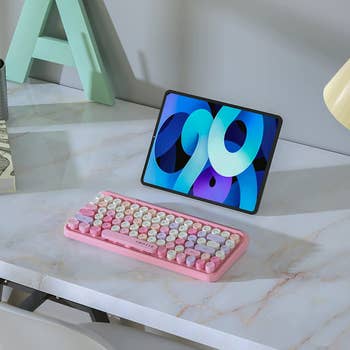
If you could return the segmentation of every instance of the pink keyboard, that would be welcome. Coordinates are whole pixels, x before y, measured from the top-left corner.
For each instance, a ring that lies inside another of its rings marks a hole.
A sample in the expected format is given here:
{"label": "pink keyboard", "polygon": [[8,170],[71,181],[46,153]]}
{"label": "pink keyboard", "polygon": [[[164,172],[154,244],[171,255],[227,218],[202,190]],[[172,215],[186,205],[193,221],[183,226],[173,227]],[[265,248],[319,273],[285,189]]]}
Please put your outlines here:
{"label": "pink keyboard", "polygon": [[64,229],[65,236],[92,245],[189,276],[198,279],[206,281],[217,281],[247,249],[248,237],[245,233],[236,229],[167,209],[111,192],[102,192],[97,195],[96,199],[84,206],[74,217],[69,219]]}

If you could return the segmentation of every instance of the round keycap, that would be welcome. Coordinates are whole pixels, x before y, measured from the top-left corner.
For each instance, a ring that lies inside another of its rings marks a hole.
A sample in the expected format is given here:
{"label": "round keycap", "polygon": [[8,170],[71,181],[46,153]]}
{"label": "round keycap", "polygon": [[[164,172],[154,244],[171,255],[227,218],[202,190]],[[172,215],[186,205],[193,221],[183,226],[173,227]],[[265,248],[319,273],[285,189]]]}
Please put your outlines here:
{"label": "round keycap", "polygon": [[211,226],[207,225],[206,225],[202,227],[202,230],[208,232],[211,230]]}
{"label": "round keycap", "polygon": [[122,234],[128,234],[129,233],[129,229],[127,228],[121,228],[121,230],[119,232]]}
{"label": "round keycap", "polygon": [[179,226],[179,224],[174,222],[173,222],[169,225],[170,229],[177,229]]}
{"label": "round keycap", "polygon": [[89,232],[90,228],[90,225],[86,223],[82,222],[80,223],[78,228],[80,232],[85,234]]}
{"label": "round keycap", "polygon": [[208,232],[201,230],[203,231],[199,231],[197,235],[197,236],[201,238],[202,237],[206,237],[207,233]]}
{"label": "round keycap", "polygon": [[117,198],[113,200],[113,203],[117,205],[116,206],[120,205],[122,201],[118,198]]}
{"label": "round keycap", "polygon": [[115,203],[110,203],[107,207],[108,210],[115,210],[117,206]]}
{"label": "round keycap", "polygon": [[99,203],[98,201],[98,206],[101,207],[102,207],[106,208],[108,204],[108,203],[104,201],[100,201]]}
{"label": "round keycap", "polygon": [[186,254],[182,253],[179,253],[178,255],[177,253],[176,260],[178,264],[183,264],[185,262],[186,258]]}
{"label": "round keycap", "polygon": [[195,256],[191,255],[189,256],[187,256],[186,260],[186,264],[189,268],[190,267],[194,266],[196,260]]}
{"label": "round keycap", "polygon": [[141,227],[140,227],[138,231],[140,234],[147,233],[148,232],[148,228],[143,226]]}
{"label": "round keycap", "polygon": [[112,223],[104,222],[101,227],[103,228],[101,229],[106,229],[106,230],[110,229],[112,225],[110,224]]}
{"label": "round keycap", "polygon": [[114,217],[116,213],[114,210],[108,210],[106,213],[107,217],[108,216]]}
{"label": "round keycap", "polygon": [[116,212],[115,218],[122,219],[124,218],[124,214],[122,212],[118,212],[117,214]]}
{"label": "round keycap", "polygon": [[148,237],[147,234],[139,234],[138,237],[138,239],[145,240],[147,240]]}
{"label": "round keycap", "polygon": [[120,204],[126,208],[129,208],[131,204],[129,201],[124,201]]}
{"label": "round keycap", "polygon": [[139,208],[139,211],[143,213],[147,212],[149,208],[145,206],[143,206]]}
{"label": "round keycap", "polygon": [[153,217],[154,216],[158,213],[157,212],[155,209],[149,209],[148,213]]}
{"label": "round keycap", "polygon": [[116,207],[115,211],[118,212],[124,212],[125,211],[125,207],[121,205],[117,207]]}
{"label": "round keycap", "polygon": [[213,228],[215,229],[212,229],[211,233],[215,235],[220,234],[221,230],[217,228]]}
{"label": "round keycap", "polygon": [[193,221],[191,220],[185,220],[184,223],[186,225],[189,227],[193,225]]}
{"label": "round keycap", "polygon": [[101,227],[99,226],[93,226],[91,227],[90,228],[90,234],[91,236],[96,237],[100,236],[101,232]]}
{"label": "round keycap", "polygon": [[137,237],[138,236],[138,232],[134,230],[133,230],[129,232],[129,236],[132,237]]}
{"label": "round keycap", "polygon": [[180,225],[178,230],[181,231],[182,231],[186,232],[188,228],[186,225]]}
{"label": "round keycap", "polygon": [[197,240],[197,236],[195,235],[189,235],[187,239],[190,241],[196,242]]}
{"label": "round keycap", "polygon": [[230,233],[227,231],[222,231],[221,234],[222,237],[226,239],[230,237]]}
{"label": "round keycap", "polygon": [[195,244],[195,242],[191,241],[186,241],[185,246],[187,248],[193,248]]}
{"label": "round keycap", "polygon": [[167,253],[167,258],[169,261],[174,260],[176,256],[176,252],[175,251],[171,249],[171,251],[170,249]]}
{"label": "round keycap", "polygon": [[187,232],[189,233],[187,234],[194,235],[197,233],[197,230],[192,227],[193,228],[189,228]]}
{"label": "round keycap", "polygon": [[129,228],[130,226],[130,222],[126,221],[123,221],[120,226],[123,228]]}
{"label": "round keycap", "polygon": [[164,246],[166,242],[165,241],[164,239],[158,239],[156,242],[157,245],[160,246]]}
{"label": "round keycap", "polygon": [[172,242],[175,241],[176,237],[169,235],[166,237],[166,241],[168,242]]}
{"label": "round keycap", "polygon": [[167,242],[166,244],[166,248],[169,249],[174,249],[175,247],[175,246],[174,242]]}
{"label": "round keycap", "polygon": [[108,210],[104,207],[102,207],[98,209],[98,213],[101,214],[105,214],[107,211]]}
{"label": "round keycap", "polygon": [[79,225],[79,221],[75,218],[72,218],[68,220],[67,224],[70,229],[74,230],[78,229]]}
{"label": "round keycap", "polygon": [[156,215],[160,218],[162,219],[163,218],[166,216],[166,213],[162,211],[159,211]]}
{"label": "round keycap", "polygon": [[223,250],[218,250],[215,254],[215,256],[223,260],[225,259],[225,254]]}
{"label": "round keycap", "polygon": [[102,224],[102,220],[95,220],[93,223],[94,226],[101,226]]}
{"label": "round keycap", "polygon": [[133,216],[135,217],[133,218],[142,218],[143,214],[143,213],[139,211],[135,211],[137,212],[134,212]]}
{"label": "round keycap", "polygon": [[152,215],[148,213],[146,214],[144,214],[142,218],[142,219],[147,221],[148,219],[148,221],[152,219]]}
{"label": "round keycap", "polygon": [[180,224],[182,224],[184,221],[185,220],[181,217],[176,217],[175,219],[175,223]]}
{"label": "round keycap", "polygon": [[160,232],[167,233],[169,232],[169,227],[167,226],[163,226],[161,227],[160,228]]}
{"label": "round keycap", "polygon": [[105,216],[102,221],[105,223],[111,223],[113,221],[113,217],[109,216]]}
{"label": "round keycap", "polygon": [[157,238],[160,239],[165,239],[166,235],[167,234],[161,232],[157,234]]}
{"label": "round keycap", "polygon": [[157,231],[153,229],[152,229],[148,231],[148,236],[156,236],[157,235]]}
{"label": "round keycap", "polygon": [[113,197],[109,196],[105,196],[104,199],[104,201],[108,203],[112,201],[113,201]]}
{"label": "round keycap", "polygon": [[133,216],[134,211],[132,209],[128,208],[129,209],[126,209],[124,213],[126,214],[124,215],[128,215]]}
{"label": "round keycap", "polygon": [[132,223],[134,218],[132,218],[134,217],[130,215],[126,215],[124,218],[124,220],[130,222],[128,223]]}
{"label": "round keycap", "polygon": [[155,239],[157,238],[153,236],[149,236],[147,239],[147,241],[151,243],[155,243],[157,239]]}
{"label": "round keycap", "polygon": [[197,222],[193,224],[192,227],[197,230],[200,230],[202,228],[202,224]]}
{"label": "round keycap", "polygon": [[161,226],[168,226],[169,225],[169,221],[167,219],[163,219],[160,223]]}
{"label": "round keycap", "polygon": [[116,218],[112,221],[112,225],[121,225],[119,224],[123,221],[121,219],[117,218]]}
{"label": "round keycap", "polygon": [[185,240],[180,238],[177,238],[175,241],[176,244],[179,245],[184,245],[185,244]]}
{"label": "round keycap", "polygon": [[206,263],[206,261],[204,260],[198,259],[196,262],[195,266],[197,270],[204,270]]}
{"label": "round keycap", "polygon": [[143,221],[142,224],[143,227],[150,227],[151,226],[151,222],[149,221]]}
{"label": "round keycap", "polygon": [[198,244],[206,244],[206,239],[202,237],[200,238],[198,238],[197,241]]}
{"label": "round keycap", "polygon": [[207,246],[217,249],[221,246],[220,245],[218,242],[212,241],[207,241]]}
{"label": "round keycap", "polygon": [[160,225],[158,224],[153,224],[152,223],[151,228],[158,231],[160,229]]}
{"label": "round keycap", "polygon": [[226,254],[224,255],[228,255],[230,252],[230,248],[228,246],[224,245],[222,245],[220,249]]}
{"label": "round keycap", "polygon": [[166,218],[169,222],[173,222],[175,220],[175,216],[171,214],[170,214],[166,216]]}
{"label": "round keycap", "polygon": [[174,236],[176,237],[178,234],[178,230],[174,229],[172,229],[169,231],[169,235]]}
{"label": "round keycap", "polygon": [[180,233],[179,231],[178,237],[184,239],[188,238],[187,237],[187,233],[183,231],[181,231]]}
{"label": "round keycap", "polygon": [[135,218],[133,222],[134,223],[140,226],[142,223],[142,219],[138,218]]}
{"label": "round keycap", "polygon": [[184,246],[182,245],[176,245],[175,247],[175,251],[178,253],[182,253],[184,250]]}
{"label": "round keycap", "polygon": [[151,221],[153,223],[160,223],[161,221],[161,219],[157,216],[156,216],[152,218]]}
{"label": "round keycap", "polygon": [[134,211],[138,210],[140,206],[136,203],[132,203],[134,204],[131,204],[130,209]]}
{"label": "round keycap", "polygon": [[113,225],[111,228],[112,231],[119,231],[120,230],[120,226],[118,225]]}
{"label": "round keycap", "polygon": [[235,233],[231,235],[230,238],[231,240],[235,241],[236,244],[238,244],[240,240],[240,236],[237,234]]}
{"label": "round keycap", "polygon": [[233,249],[235,246],[235,241],[230,239],[228,240],[226,240],[225,245],[226,246],[230,248],[231,249]]}
{"label": "round keycap", "polygon": [[202,253],[201,258],[201,259],[206,261],[210,259],[211,257],[212,256],[208,253]]}
{"label": "round keycap", "polygon": [[205,270],[207,273],[211,273],[215,271],[216,265],[215,267],[215,263],[211,262],[207,262],[205,265]]}

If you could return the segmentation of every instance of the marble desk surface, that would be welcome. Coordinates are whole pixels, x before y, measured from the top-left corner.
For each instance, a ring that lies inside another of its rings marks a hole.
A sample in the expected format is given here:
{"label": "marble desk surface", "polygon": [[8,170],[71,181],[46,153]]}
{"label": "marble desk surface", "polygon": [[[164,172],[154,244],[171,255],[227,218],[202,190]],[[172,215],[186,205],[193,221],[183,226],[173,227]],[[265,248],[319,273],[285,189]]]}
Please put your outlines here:
{"label": "marble desk surface", "polygon": [[[211,346],[223,349],[349,349],[350,338],[350,157],[281,140],[278,145],[259,213],[252,216],[164,192],[141,185],[140,178],[158,110],[118,100],[113,108],[87,102],[80,91],[40,81],[33,81],[23,85],[9,84],[10,121],[8,126],[17,180],[17,194],[0,195],[0,277],[44,291]],[[82,204],[104,188],[246,230],[252,240],[246,255],[216,283],[205,283],[70,240],[63,236],[63,223]]]}

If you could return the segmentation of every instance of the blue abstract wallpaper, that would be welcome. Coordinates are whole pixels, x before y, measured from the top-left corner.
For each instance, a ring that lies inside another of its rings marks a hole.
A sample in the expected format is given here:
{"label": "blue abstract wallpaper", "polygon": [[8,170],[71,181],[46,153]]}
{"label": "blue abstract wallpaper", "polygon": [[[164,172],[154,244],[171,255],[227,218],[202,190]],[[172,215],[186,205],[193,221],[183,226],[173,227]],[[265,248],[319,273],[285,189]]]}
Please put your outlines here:
{"label": "blue abstract wallpaper", "polygon": [[273,153],[273,148],[279,129],[279,119],[273,116],[267,115],[209,102],[196,98],[173,93],[169,93],[166,97],[158,124],[143,178],[145,183],[207,200],[213,201],[231,207],[251,212],[255,210],[267,166]]}

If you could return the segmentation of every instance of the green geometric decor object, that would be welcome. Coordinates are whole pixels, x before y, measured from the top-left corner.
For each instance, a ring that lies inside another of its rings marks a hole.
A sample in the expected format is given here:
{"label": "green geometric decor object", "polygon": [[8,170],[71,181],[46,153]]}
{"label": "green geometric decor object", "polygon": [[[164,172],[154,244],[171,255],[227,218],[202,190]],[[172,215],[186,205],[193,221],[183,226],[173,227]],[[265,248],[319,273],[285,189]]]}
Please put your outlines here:
{"label": "green geometric decor object", "polygon": [[[22,83],[27,79],[34,58],[69,66],[76,67],[78,72],[86,95],[90,100],[104,104],[113,105],[115,101],[110,82],[106,73],[84,5],[81,0],[26,0],[19,19],[6,59],[7,79],[15,82]],[[67,41],[42,35],[47,20],[54,1],[57,6],[66,35]]]}

